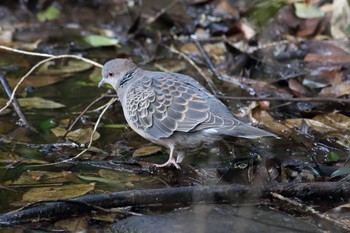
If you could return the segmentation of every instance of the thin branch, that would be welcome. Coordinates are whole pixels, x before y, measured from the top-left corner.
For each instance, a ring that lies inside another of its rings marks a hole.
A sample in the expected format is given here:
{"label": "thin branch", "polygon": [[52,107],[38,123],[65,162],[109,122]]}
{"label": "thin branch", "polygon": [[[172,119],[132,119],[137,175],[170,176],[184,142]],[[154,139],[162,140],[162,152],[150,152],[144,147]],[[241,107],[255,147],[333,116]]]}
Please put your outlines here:
{"label": "thin branch", "polygon": [[13,52],[21,54],[33,56],[48,57],[48,58],[50,57],[54,57],[54,55],[42,53],[32,52],[22,50],[9,47],[1,45],[0,44],[0,49]]}
{"label": "thin branch", "polygon": [[[15,111],[22,122],[26,128],[28,128],[34,131],[34,132],[38,132],[28,121],[21,108],[16,98],[13,98],[12,105]],[[3,87],[3,88],[5,91],[5,92],[9,98],[12,96],[12,92],[8,82],[7,81],[4,74],[0,73],[0,82]]]}
{"label": "thin branch", "polygon": [[197,48],[208,65],[210,69],[213,73],[218,78],[221,80],[225,80],[224,79],[221,74],[217,70],[211,59],[207,53],[204,49],[202,45],[198,40],[195,39],[193,40]]}
{"label": "thin branch", "polygon": [[69,127],[66,132],[61,138],[62,139],[64,139],[67,135],[73,128],[75,125],[83,115],[84,114],[96,103],[100,101],[100,100],[109,96],[110,95],[101,95],[100,97],[96,99],[87,106],[79,115]]}
{"label": "thin branch", "polygon": [[150,18],[134,32],[128,37],[131,38],[133,37],[143,29],[149,25],[150,25],[154,22],[162,15],[172,8],[173,7],[180,2],[182,1],[180,0],[174,0],[176,1],[172,1],[167,7],[160,9],[154,16]]}
{"label": "thin branch", "polygon": [[219,93],[220,93],[216,87],[215,86],[213,82],[204,72],[199,66],[197,66],[195,62],[189,57],[184,53],[179,51],[175,48],[173,46],[171,47],[165,46],[165,45],[163,46],[172,52],[177,54],[184,58],[187,61],[194,67],[201,76],[205,79],[211,90],[214,94]]}
{"label": "thin branch", "polygon": [[33,52],[26,51],[24,50],[16,49],[9,47],[1,45],[0,44],[0,49],[13,52],[16,53],[33,56],[37,56],[51,58],[59,59],[62,58],[72,58],[84,61],[97,67],[102,68],[102,65],[90,59],[85,58],[77,55],[68,55],[70,54],[62,55],[55,55],[43,53]]}
{"label": "thin branch", "polygon": [[59,148],[63,147],[72,148],[80,148],[84,146],[84,144],[78,144],[75,142],[61,142],[45,144],[37,144],[22,142],[12,140],[8,139],[3,136],[0,136],[0,141],[1,143],[5,143],[24,146],[31,148],[37,148],[35,149],[49,147]]}
{"label": "thin branch", "polygon": [[41,204],[53,203],[58,202],[63,202],[81,205],[85,206],[89,208],[104,212],[109,213],[119,213],[132,215],[137,216],[142,216],[142,214],[129,211],[125,211],[120,208],[107,209],[100,206],[89,203],[88,202],[71,199],[56,199],[52,200],[43,200],[34,202],[22,207],[16,211],[24,210],[38,205]]}
{"label": "thin branch", "polygon": [[0,109],[0,113],[9,107],[9,106],[13,100],[16,93],[19,87],[22,83],[29,75],[33,73],[35,69],[36,69],[43,64],[49,61],[58,59],[67,58],[71,58],[83,61],[93,65],[97,67],[102,68],[102,65],[89,59],[85,58],[75,55],[60,55],[58,56],[53,56],[43,60],[39,62],[30,69],[19,81],[13,90],[12,94],[10,98],[4,107]]}
{"label": "thin branch", "polygon": [[85,149],[79,153],[75,156],[71,158],[58,162],[41,165],[34,165],[35,167],[50,166],[65,163],[69,162],[76,159],[86,152],[88,151],[92,144],[93,140],[93,136],[96,131],[99,124],[104,114],[113,103],[119,99],[116,98],[112,98],[107,104],[106,106],[100,114],[96,122],[92,132],[90,136],[89,142]]}

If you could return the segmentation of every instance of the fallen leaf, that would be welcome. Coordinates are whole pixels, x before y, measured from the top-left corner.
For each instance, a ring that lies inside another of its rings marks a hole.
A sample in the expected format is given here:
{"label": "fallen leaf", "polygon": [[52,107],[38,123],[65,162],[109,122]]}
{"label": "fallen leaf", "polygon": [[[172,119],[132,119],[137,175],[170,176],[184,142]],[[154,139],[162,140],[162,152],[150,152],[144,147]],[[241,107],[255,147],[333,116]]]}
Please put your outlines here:
{"label": "fallen leaf", "polygon": [[[98,221],[102,221],[106,222],[111,223],[115,222],[116,217],[115,215],[117,214],[113,213],[103,213],[97,212],[93,214],[95,215],[91,217],[93,220]],[[113,208],[110,210],[113,211]],[[118,210],[117,208],[116,210]]]}
{"label": "fallen leaf", "polygon": [[111,171],[111,170],[110,170],[103,169],[99,170],[98,174],[102,177],[107,179],[118,180],[120,177],[119,173]]}
{"label": "fallen leaf", "polygon": [[[73,141],[81,143],[88,143],[90,140],[91,135],[93,131],[91,128],[87,128],[85,129],[78,129],[67,134],[67,138]],[[61,137],[66,133],[66,129],[58,127],[54,128],[51,129],[51,130],[55,135],[57,137]],[[97,132],[95,132],[92,139],[93,141],[97,140],[100,136],[101,135]]]}
{"label": "fallen leaf", "polygon": [[47,187],[33,188],[24,193],[22,199],[24,201],[36,201],[43,200],[58,199],[71,198],[81,196],[95,189],[95,184],[93,183],[89,183],[91,184],[86,184],[68,185],[57,187],[58,186],[52,187]]}
{"label": "fallen leaf", "polygon": [[238,10],[231,5],[229,0],[221,0],[218,5],[214,8],[213,13],[215,16],[227,18],[232,19],[238,19],[240,15]]}
{"label": "fallen leaf", "polygon": [[323,88],[319,94],[319,96],[328,97],[338,97],[348,95],[350,94],[350,81],[345,81],[341,84],[333,85],[332,86]]}
{"label": "fallen leaf", "polygon": [[333,132],[337,130],[337,129],[331,126],[329,126],[323,123],[316,120],[303,118],[296,118],[292,119],[286,119],[285,121],[287,126],[291,128],[296,128],[301,129],[303,123],[304,123],[310,128],[319,132],[326,133]]}
{"label": "fallen leaf", "polygon": [[324,11],[323,13],[320,9],[313,5],[302,2],[296,2],[295,4],[294,2],[295,12],[296,16],[299,18],[306,19],[310,19],[322,17],[324,16]]}
{"label": "fallen leaf", "polygon": [[129,126],[127,125],[129,124],[107,124],[103,126],[106,128],[121,129],[123,129]]}
{"label": "fallen leaf", "polygon": [[120,182],[122,181],[112,179],[108,179],[95,176],[78,175],[79,178],[83,180],[90,181],[94,181],[107,184],[120,185],[122,185],[123,188],[125,186]]}
{"label": "fallen leaf", "polygon": [[83,39],[86,43],[94,47],[111,46],[118,46],[119,42],[117,39],[103,36],[99,35],[88,35],[90,36],[85,36]]}
{"label": "fallen leaf", "polygon": [[346,166],[342,167],[335,171],[329,176],[332,178],[338,177],[340,176],[349,175],[350,173],[350,166]]}
{"label": "fallen leaf", "polygon": [[63,61],[58,62],[54,61],[45,63],[41,66],[40,67],[37,72],[38,74],[42,74],[49,75],[47,74],[54,75],[62,75],[75,73],[85,71],[89,69],[94,66],[91,64],[80,60],[74,59],[73,59],[66,62],[61,62]]}
{"label": "fallen leaf", "polygon": [[49,100],[44,99],[40,97],[30,97],[26,98],[19,98],[18,101],[21,107],[26,108],[33,109],[31,108],[38,109],[55,109],[65,107],[65,105]]}
{"label": "fallen leaf", "polygon": [[49,7],[44,10],[37,13],[37,18],[40,22],[49,21],[56,19],[59,17],[61,13],[60,9],[55,5],[57,4],[51,4]]}
{"label": "fallen leaf", "polygon": [[52,183],[56,183],[71,182],[75,180],[76,179],[74,175],[69,171],[58,172],[40,171],[27,171],[22,174],[17,180],[12,183],[15,184],[19,184],[23,185],[28,184],[37,184]]}
{"label": "fallen leaf", "polygon": [[282,135],[286,137],[290,137],[293,132],[293,130],[283,124],[278,122],[272,118],[270,114],[266,111],[258,111],[255,115],[254,113],[254,118],[258,120],[260,122],[271,132],[277,135]]}
{"label": "fallen leaf", "polygon": [[[65,79],[72,76],[71,74],[57,75],[51,75],[33,74],[35,75],[31,75],[25,79],[23,83],[19,86],[19,90],[23,90],[23,88],[28,87],[35,87],[35,88],[47,86],[57,83],[64,80]],[[9,83],[12,88],[16,86],[18,82],[18,80],[16,79],[9,79]]]}
{"label": "fallen leaf", "polygon": [[158,146],[145,146],[147,147],[143,147],[138,149],[134,151],[133,156],[134,157],[139,157],[146,156],[157,153],[158,152],[162,150],[162,147]]}
{"label": "fallen leaf", "polygon": [[330,27],[332,36],[335,39],[346,39],[348,36],[346,32],[348,26],[349,28],[350,24],[350,10],[349,1],[347,0],[334,0],[332,6],[333,4],[333,10],[330,23]]}

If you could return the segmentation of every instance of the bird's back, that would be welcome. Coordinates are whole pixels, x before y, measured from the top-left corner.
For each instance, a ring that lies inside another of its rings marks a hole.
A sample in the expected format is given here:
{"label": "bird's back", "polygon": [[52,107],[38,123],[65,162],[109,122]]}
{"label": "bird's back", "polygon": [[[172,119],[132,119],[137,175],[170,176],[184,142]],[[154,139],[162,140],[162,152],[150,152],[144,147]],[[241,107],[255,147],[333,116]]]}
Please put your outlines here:
{"label": "bird's back", "polygon": [[[156,139],[167,138],[177,132],[196,132],[201,131],[214,134],[230,135],[232,136],[254,138],[264,136],[271,136],[272,134],[248,125],[237,119],[224,104],[213,95],[197,81],[185,75],[174,73],[161,72],[143,71],[142,75],[137,78],[127,91],[125,105],[125,110],[128,114],[130,123],[135,129],[144,132],[144,134]],[[239,130],[235,132],[235,127]]]}

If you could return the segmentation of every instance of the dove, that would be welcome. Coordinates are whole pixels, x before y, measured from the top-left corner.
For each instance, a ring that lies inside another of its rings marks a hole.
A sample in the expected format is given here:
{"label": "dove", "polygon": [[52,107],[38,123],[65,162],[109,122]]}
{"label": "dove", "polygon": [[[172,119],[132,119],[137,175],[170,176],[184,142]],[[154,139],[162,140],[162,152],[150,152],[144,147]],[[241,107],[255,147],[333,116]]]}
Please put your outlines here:
{"label": "dove", "polygon": [[186,75],[178,73],[150,71],[139,68],[135,63],[128,59],[121,59],[117,58],[109,61],[102,67],[102,79],[97,86],[100,87],[105,84],[110,84],[115,90],[121,103],[125,118],[130,127],[137,133],[146,139],[152,142],[169,148],[170,150],[168,161],[162,164],[155,164],[156,167],[164,167],[173,165],[180,170],[179,162],[180,164],[184,158],[185,152],[191,149],[209,145],[226,137],[234,137],[252,139],[268,136],[278,138],[275,134],[266,131],[255,127],[243,122],[240,118],[234,115],[223,103],[196,80]]}

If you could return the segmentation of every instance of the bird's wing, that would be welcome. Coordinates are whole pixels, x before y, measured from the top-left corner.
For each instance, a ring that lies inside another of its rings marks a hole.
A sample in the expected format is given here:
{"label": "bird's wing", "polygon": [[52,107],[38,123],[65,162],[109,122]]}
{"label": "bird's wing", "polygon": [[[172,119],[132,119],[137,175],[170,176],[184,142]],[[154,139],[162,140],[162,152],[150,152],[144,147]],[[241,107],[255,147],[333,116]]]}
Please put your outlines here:
{"label": "bird's wing", "polygon": [[[189,132],[194,130],[212,127],[212,123],[218,123],[217,117],[211,112],[212,96],[205,88],[196,81],[186,76],[182,76],[178,79],[178,74],[157,72],[151,72],[143,77],[130,88],[127,94],[126,109],[134,126],[143,130],[150,135],[158,139],[171,136],[175,132]],[[224,106],[221,102],[217,100],[220,104]],[[204,123],[202,127],[200,125]]]}

